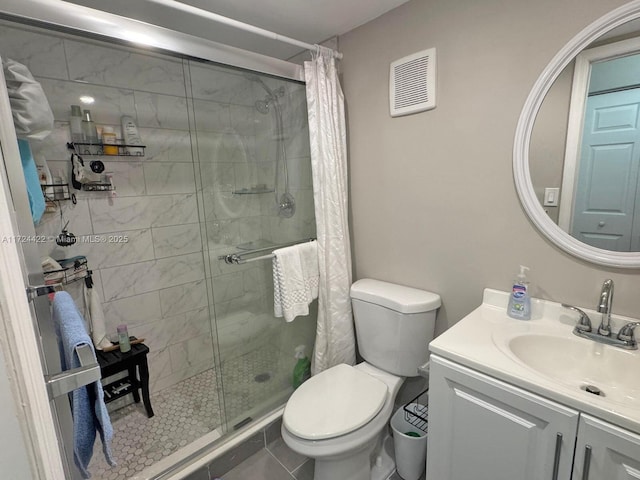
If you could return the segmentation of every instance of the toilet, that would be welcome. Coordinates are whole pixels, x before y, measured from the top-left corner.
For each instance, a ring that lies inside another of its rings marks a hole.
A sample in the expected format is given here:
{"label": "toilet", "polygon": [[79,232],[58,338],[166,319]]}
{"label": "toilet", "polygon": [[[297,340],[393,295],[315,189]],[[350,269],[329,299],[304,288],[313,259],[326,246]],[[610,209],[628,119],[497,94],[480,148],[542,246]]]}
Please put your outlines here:
{"label": "toilet", "polygon": [[315,460],[314,480],[384,480],[391,474],[395,466],[388,453],[387,426],[394,409],[395,398],[405,378],[418,376],[417,368],[428,361],[428,344],[434,337],[436,312],[442,302],[438,294],[372,279],[360,279],[351,286],[351,297],[359,354],[365,361],[355,366],[340,364],[313,376],[294,392],[287,403],[283,414],[282,435],[284,442],[294,451]]}

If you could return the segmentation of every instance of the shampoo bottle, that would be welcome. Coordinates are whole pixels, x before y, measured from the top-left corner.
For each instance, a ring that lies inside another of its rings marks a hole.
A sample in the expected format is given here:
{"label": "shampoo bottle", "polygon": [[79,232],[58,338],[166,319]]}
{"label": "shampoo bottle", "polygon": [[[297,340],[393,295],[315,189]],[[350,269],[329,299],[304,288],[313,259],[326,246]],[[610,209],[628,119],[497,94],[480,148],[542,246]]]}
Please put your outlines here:
{"label": "shampoo bottle", "polygon": [[128,146],[125,150],[128,155],[143,155],[143,149],[132,147],[138,145],[142,145],[141,138],[139,134],[138,129],[132,117],[128,116],[123,116],[121,120],[122,124],[122,134],[124,139],[124,143]]}
{"label": "shampoo bottle", "polygon": [[96,125],[92,119],[91,114],[89,110],[84,110],[83,114],[82,127],[83,134],[85,142],[91,144],[98,144],[99,140]]}
{"label": "shampoo bottle", "polygon": [[113,127],[108,126],[104,126],[102,135],[103,151],[104,155],[118,155],[117,137]]}
{"label": "shampoo bottle", "polygon": [[307,346],[303,345],[299,345],[299,346],[295,348],[295,354],[294,356],[297,360],[293,373],[293,386],[296,390],[302,383],[310,378],[311,374],[311,362],[307,357],[305,351]]}
{"label": "shampoo bottle", "polygon": [[72,143],[81,143],[84,139],[82,125],[83,119],[80,105],[71,105],[70,127],[71,139]]}
{"label": "shampoo bottle", "polygon": [[530,297],[528,289],[528,283],[526,279],[526,272],[530,268],[520,265],[520,272],[514,281],[507,309],[507,312],[509,316],[516,319],[527,320],[531,319],[531,306]]}

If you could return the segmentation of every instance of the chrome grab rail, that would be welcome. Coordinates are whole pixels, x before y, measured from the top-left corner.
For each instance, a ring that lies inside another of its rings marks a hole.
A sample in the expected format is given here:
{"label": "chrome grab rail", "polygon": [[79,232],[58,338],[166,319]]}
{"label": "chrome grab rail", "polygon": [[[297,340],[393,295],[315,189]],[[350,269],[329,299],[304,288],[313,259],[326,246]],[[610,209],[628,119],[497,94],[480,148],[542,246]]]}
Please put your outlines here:
{"label": "chrome grab rail", "polygon": [[53,284],[30,286],[26,287],[26,293],[29,301],[33,301],[37,297],[55,293],[56,292],[63,290],[63,283],[55,283]]}
{"label": "chrome grab rail", "polygon": [[[80,367],[65,371],[52,375],[45,375],[45,383],[50,401],[79,388],[90,384],[101,379],[101,371],[93,350],[90,344],[76,346],[76,352],[80,363]],[[63,283],[54,283],[56,284],[30,286],[26,287],[26,293],[29,301],[33,301],[38,297],[54,293],[63,290]]]}
{"label": "chrome grab rail", "polygon": [[222,260],[227,264],[243,264],[255,261],[273,258],[274,254],[272,253],[256,257],[246,259],[242,256],[250,255],[267,251],[272,251],[277,249],[317,240],[314,238],[310,238],[308,239],[295,241],[252,250],[245,251],[241,253],[236,253],[220,255],[217,260]]}
{"label": "chrome grab rail", "polygon": [[96,360],[95,355],[90,345],[84,344],[75,348],[80,362],[80,367],[49,376],[45,376],[45,383],[50,400],[61,396],[79,388],[90,384],[101,379],[101,372],[100,367]]}

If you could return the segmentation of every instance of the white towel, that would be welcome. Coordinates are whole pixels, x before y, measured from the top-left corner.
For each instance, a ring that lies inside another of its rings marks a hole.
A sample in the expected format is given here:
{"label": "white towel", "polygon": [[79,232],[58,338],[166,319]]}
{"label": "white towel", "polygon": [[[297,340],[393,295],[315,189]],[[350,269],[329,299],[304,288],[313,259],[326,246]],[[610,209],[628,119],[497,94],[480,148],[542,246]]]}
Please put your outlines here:
{"label": "white towel", "polygon": [[296,316],[309,314],[309,305],[318,295],[319,271],[318,267],[317,242],[314,241],[274,250],[273,267],[274,291],[274,316],[279,317],[284,317],[287,322],[291,322]]}
{"label": "white towel", "polygon": [[107,347],[113,346],[113,343],[107,339],[104,314],[99,296],[95,288],[88,288],[85,283],[84,287],[85,313],[85,318],[88,320],[91,327],[91,335],[94,345],[97,350],[102,350]]}
{"label": "white towel", "polygon": [[308,294],[310,298],[310,302],[318,297],[319,285],[319,269],[318,258],[317,241],[313,241],[304,243],[298,245],[305,284]]}

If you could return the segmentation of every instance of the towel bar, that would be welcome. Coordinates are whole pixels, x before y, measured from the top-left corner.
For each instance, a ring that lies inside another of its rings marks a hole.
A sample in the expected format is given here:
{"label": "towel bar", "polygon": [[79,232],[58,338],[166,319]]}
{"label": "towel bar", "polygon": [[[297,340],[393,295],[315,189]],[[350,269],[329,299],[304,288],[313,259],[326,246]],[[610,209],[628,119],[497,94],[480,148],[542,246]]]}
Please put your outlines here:
{"label": "towel bar", "polygon": [[243,256],[234,254],[228,256],[232,258],[228,261],[225,259],[226,264],[241,264],[250,263],[255,261],[269,259],[274,258],[275,254],[271,253],[272,254],[264,255],[247,259],[241,258]]}
{"label": "towel bar", "polygon": [[80,362],[80,367],[49,376],[45,376],[45,381],[50,400],[59,397],[79,388],[90,384],[101,379],[101,372],[91,346],[86,344],[76,347],[76,352]]}
{"label": "towel bar", "polygon": [[46,295],[51,294],[63,290],[63,283],[55,283],[55,284],[32,286],[28,286],[26,289],[26,293],[29,301],[33,301],[37,297]]}
{"label": "towel bar", "polygon": [[272,251],[281,248],[295,245],[316,240],[315,238],[310,238],[308,239],[295,241],[254,250],[246,251],[240,254],[237,253],[220,255],[217,260],[224,260],[226,264],[243,264],[255,261],[269,259],[274,257],[274,253],[246,259],[242,257],[244,256],[271,250]]}

